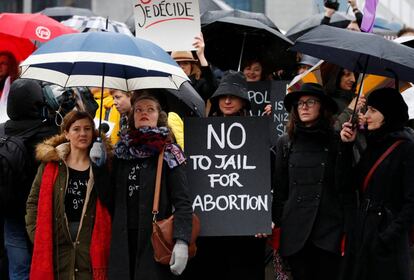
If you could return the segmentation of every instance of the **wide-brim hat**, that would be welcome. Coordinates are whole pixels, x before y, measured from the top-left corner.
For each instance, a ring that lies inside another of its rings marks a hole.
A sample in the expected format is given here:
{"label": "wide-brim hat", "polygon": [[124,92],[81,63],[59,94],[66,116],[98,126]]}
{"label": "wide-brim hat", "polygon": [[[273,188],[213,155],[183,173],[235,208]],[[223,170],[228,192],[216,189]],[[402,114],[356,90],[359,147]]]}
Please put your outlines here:
{"label": "wide-brim hat", "polygon": [[191,62],[195,62],[198,60],[194,58],[191,51],[174,51],[171,53],[171,57],[177,62],[182,62],[186,61]]}
{"label": "wide-brim hat", "polygon": [[338,110],[338,107],[335,101],[329,96],[325,92],[320,84],[314,83],[303,83],[299,91],[294,91],[286,95],[284,99],[284,105],[287,111],[290,112],[292,108],[298,101],[301,96],[305,96],[307,95],[317,97],[325,107],[325,108],[335,114]]}

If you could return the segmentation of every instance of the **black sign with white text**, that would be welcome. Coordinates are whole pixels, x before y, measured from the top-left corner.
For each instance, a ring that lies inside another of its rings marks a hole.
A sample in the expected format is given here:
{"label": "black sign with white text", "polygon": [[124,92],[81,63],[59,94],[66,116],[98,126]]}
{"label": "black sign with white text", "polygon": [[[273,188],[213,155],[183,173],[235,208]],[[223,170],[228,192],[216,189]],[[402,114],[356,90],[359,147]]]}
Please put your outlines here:
{"label": "black sign with white text", "polygon": [[269,125],[267,118],[257,117],[215,117],[211,118],[185,118],[185,150],[187,157],[187,173],[194,211],[199,216],[201,223],[201,236],[243,236],[271,232],[271,211],[270,158],[268,133],[257,133],[261,131],[266,131]]}

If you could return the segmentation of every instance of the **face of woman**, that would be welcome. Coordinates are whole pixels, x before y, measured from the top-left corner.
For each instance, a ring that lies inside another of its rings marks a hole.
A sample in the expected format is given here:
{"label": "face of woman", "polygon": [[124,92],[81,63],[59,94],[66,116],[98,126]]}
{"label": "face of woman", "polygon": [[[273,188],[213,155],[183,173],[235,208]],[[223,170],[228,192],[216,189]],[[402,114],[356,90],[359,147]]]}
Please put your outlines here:
{"label": "face of woman", "polygon": [[231,95],[224,95],[226,96],[221,96],[219,99],[219,107],[224,116],[229,116],[236,115],[243,108],[244,102],[241,98]]}
{"label": "face of woman", "polygon": [[298,113],[300,121],[307,127],[312,126],[318,119],[320,115],[320,107],[321,107],[319,99],[313,96],[301,96],[298,101],[297,106]]}
{"label": "face of woman", "polygon": [[118,110],[120,114],[125,114],[129,112],[131,108],[130,99],[130,98],[128,95],[121,91],[115,90],[112,94],[114,100],[114,104],[117,110]]}
{"label": "face of woman", "polygon": [[249,82],[261,81],[262,71],[262,66],[260,63],[256,62],[255,62],[250,65],[245,67],[243,70],[243,72],[246,77],[246,81]]}
{"label": "face of woman", "polygon": [[343,90],[352,90],[352,88],[356,80],[355,81],[355,77],[354,73],[346,69],[343,70],[343,75],[341,76],[340,83],[340,88]]}
{"label": "face of woman", "polygon": [[143,99],[135,103],[134,112],[134,118],[135,128],[148,127],[157,127],[157,124],[159,116],[159,104],[156,102],[152,100],[147,99]]}
{"label": "face of woman", "polygon": [[190,76],[192,68],[192,63],[188,61],[179,61],[181,62],[177,62],[187,76]]}
{"label": "face of woman", "polygon": [[93,125],[89,119],[85,118],[86,119],[80,119],[74,122],[70,127],[68,131],[65,131],[65,135],[66,139],[70,142],[71,148],[72,149],[87,150],[90,146],[92,142],[93,136]]}
{"label": "face of woman", "polygon": [[372,106],[368,106],[365,114],[367,125],[367,129],[370,130],[375,130],[379,128],[383,125],[384,121],[384,115],[379,111],[373,107]]}

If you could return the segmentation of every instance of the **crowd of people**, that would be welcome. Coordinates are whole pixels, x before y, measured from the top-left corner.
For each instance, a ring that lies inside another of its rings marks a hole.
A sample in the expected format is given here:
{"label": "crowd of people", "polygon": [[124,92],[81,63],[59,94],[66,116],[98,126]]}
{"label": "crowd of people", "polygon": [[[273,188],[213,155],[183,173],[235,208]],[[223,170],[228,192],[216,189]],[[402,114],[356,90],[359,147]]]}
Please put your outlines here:
{"label": "crowd of people", "polygon": [[[157,88],[126,92],[110,89],[92,88],[86,90],[94,109],[91,113],[75,102],[68,111],[57,110],[57,115],[52,117],[45,96],[45,85],[37,81],[18,78],[18,63],[10,52],[0,52],[0,136],[25,136],[26,159],[24,164],[25,174],[16,185],[0,188],[0,278],[9,280],[90,279],[265,279],[265,252],[271,240],[276,266],[272,274],[273,279],[315,280],[356,280],[387,279],[410,280],[412,229],[414,213],[414,130],[408,127],[408,107],[399,91],[393,88],[380,88],[365,96],[356,97],[358,73],[327,62],[321,65],[321,83],[303,83],[298,90],[286,94],[283,103],[288,115],[285,132],[269,150],[274,151],[271,186],[273,194],[271,216],[272,235],[261,233],[251,236],[204,236],[197,239],[198,252],[191,261],[188,256],[192,227],[192,210],[191,191],[187,179],[183,116],[169,109]],[[249,117],[250,102],[247,84],[272,80],[275,76],[264,67],[264,58],[251,54],[246,55],[239,71],[214,69],[204,55],[204,38],[201,34],[193,39],[195,51],[173,51],[171,56],[189,77],[191,84],[206,103],[207,117]],[[155,260],[151,241],[154,191],[160,153],[162,157],[158,217],[162,219],[174,214],[173,236],[175,241],[169,265],[161,264]],[[301,74],[319,61],[302,53],[298,58],[296,74]],[[357,21],[349,24],[348,29],[360,31],[362,16],[354,0],[349,0]],[[109,132],[99,134],[95,119],[99,119],[112,124]],[[322,24],[328,24],[335,10],[327,6]],[[268,118],[273,106],[267,105],[263,118]],[[414,30],[404,29],[406,34]]]}

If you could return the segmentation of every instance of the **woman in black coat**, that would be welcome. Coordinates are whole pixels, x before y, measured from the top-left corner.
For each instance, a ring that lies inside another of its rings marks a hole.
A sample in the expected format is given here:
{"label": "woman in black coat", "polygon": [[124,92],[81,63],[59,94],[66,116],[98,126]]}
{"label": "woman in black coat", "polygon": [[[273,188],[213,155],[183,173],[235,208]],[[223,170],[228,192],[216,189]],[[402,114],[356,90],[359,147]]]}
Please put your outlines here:
{"label": "woman in black coat", "polygon": [[288,133],[279,139],[276,146],[275,179],[273,207],[273,221],[276,227],[280,227],[280,255],[285,258],[291,267],[292,275],[295,280],[309,279],[316,280],[327,279],[331,280],[338,276],[341,257],[341,244],[344,234],[343,187],[337,178],[341,178],[341,164],[345,161],[341,157],[343,153],[338,149],[340,141],[338,136],[334,132],[332,125],[332,115],[337,109],[336,103],[324,93],[320,85],[311,83],[304,83],[300,90],[289,94],[285,97],[284,104],[290,115],[287,127]]}
{"label": "woman in black coat", "polygon": [[[367,146],[358,165],[352,171],[352,180],[348,185],[358,187],[359,195],[359,204],[356,213],[354,231],[349,240],[348,266],[343,279],[362,280],[371,280],[392,279],[407,280],[411,279],[409,274],[410,268],[409,241],[414,215],[414,137],[412,129],[403,128],[408,119],[408,108],[401,95],[396,89],[384,88],[375,91],[370,94],[367,101],[368,108],[365,115],[367,126]],[[340,135],[346,146],[352,144],[357,134],[350,123],[345,123]],[[380,157],[395,143],[394,149],[373,169]],[[368,177],[369,172],[373,175]]]}
{"label": "woman in black coat", "polygon": [[[121,135],[121,140],[115,145],[115,157],[113,165],[113,175],[115,187],[114,197],[115,201],[114,206],[112,238],[109,265],[109,279],[149,279],[153,280],[164,279],[176,279],[176,275],[180,275],[186,266],[188,255],[188,244],[190,240],[192,227],[192,209],[189,194],[184,164],[185,158],[180,148],[170,142],[171,136],[169,130],[166,126],[167,120],[166,113],[162,111],[158,101],[154,96],[144,94],[131,98],[132,110],[129,120],[129,128],[127,132]],[[164,219],[168,217],[174,212],[174,238],[176,242],[169,267],[155,262],[153,248],[151,243],[152,223],[152,211],[158,155],[164,146],[165,151],[162,176],[158,219]]]}

